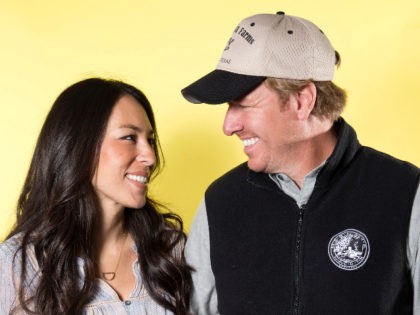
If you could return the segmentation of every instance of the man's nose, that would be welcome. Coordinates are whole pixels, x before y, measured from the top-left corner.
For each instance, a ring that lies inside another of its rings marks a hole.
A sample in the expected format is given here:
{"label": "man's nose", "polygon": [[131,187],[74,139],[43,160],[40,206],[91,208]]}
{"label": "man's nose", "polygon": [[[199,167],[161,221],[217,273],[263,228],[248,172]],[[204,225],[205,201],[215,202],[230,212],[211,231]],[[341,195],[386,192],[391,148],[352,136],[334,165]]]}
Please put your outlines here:
{"label": "man's nose", "polygon": [[223,125],[223,131],[225,135],[230,136],[242,130],[243,128],[243,124],[241,120],[240,110],[234,105],[229,105],[229,106],[225,115],[225,117]]}

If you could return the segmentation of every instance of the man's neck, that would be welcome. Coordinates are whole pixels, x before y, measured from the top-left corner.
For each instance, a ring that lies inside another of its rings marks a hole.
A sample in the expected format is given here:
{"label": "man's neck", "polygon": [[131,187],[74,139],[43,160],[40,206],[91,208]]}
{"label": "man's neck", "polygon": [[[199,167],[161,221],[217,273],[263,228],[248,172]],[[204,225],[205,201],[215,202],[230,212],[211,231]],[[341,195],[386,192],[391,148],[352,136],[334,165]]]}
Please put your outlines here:
{"label": "man's neck", "polygon": [[284,164],[290,166],[280,172],[287,174],[301,189],[304,178],[307,174],[328,159],[334,150],[337,140],[337,135],[331,125],[321,125],[311,131],[312,136],[310,136],[299,145],[293,157],[294,160]]}

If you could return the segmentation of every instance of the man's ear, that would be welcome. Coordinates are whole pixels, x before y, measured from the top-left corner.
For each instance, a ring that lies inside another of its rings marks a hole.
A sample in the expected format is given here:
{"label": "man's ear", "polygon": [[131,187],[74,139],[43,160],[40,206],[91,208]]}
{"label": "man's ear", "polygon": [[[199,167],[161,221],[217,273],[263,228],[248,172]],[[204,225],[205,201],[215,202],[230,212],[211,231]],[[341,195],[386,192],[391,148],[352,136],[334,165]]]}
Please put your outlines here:
{"label": "man's ear", "polygon": [[301,90],[293,95],[295,106],[295,108],[298,119],[303,120],[307,120],[315,105],[317,93],[314,83],[310,82],[301,89]]}

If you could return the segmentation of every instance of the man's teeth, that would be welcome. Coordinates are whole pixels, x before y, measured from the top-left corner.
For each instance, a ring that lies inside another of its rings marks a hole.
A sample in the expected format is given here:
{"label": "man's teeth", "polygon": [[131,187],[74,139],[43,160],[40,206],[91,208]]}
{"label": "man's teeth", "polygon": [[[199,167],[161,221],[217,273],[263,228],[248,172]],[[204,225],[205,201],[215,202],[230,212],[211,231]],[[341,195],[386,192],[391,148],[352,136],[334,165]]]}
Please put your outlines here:
{"label": "man's teeth", "polygon": [[142,176],[138,175],[127,174],[126,177],[131,180],[137,181],[137,182],[145,184],[148,180],[147,177]]}
{"label": "man's teeth", "polygon": [[250,146],[256,143],[256,141],[257,143],[259,139],[257,138],[248,138],[250,139],[245,139],[242,141],[245,147]]}

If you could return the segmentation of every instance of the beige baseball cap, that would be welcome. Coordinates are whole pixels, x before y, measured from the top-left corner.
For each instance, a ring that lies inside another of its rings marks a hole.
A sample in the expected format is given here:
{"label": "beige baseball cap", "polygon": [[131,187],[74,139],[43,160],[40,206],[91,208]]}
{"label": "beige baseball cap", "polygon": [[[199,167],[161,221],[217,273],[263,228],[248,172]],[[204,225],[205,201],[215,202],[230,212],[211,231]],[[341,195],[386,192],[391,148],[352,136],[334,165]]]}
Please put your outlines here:
{"label": "beige baseball cap", "polygon": [[335,68],[335,51],[328,39],[320,29],[313,23],[300,17],[290,16],[281,11],[274,14],[257,14],[242,20],[235,29],[226,46],[215,70],[183,89],[181,93],[189,102],[196,103],[219,104],[239,99],[252,90],[268,77],[303,80],[310,79],[316,81],[329,81],[333,79]]}

